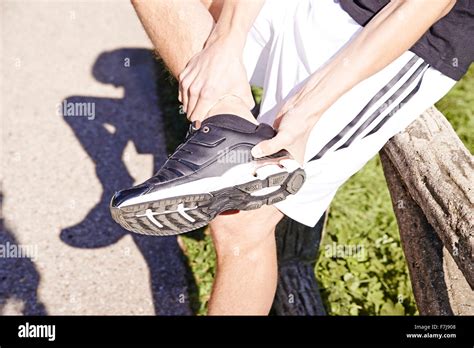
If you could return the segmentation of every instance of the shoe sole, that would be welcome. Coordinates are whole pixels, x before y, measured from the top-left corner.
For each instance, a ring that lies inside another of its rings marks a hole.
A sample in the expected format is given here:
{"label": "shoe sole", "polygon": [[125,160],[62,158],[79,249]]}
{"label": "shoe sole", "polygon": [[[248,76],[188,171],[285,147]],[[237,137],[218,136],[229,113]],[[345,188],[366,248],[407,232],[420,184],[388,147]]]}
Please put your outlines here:
{"label": "shoe sole", "polygon": [[[297,193],[305,181],[305,171],[299,168],[291,172],[283,172],[270,175],[262,179],[258,179],[242,184],[207,193],[185,195],[121,207],[111,207],[111,214],[114,220],[124,228],[132,232],[145,235],[164,236],[182,234],[205,226],[220,213],[233,210],[241,210],[245,211],[257,209],[265,205],[271,205],[284,200],[288,196]],[[274,188],[280,186],[273,192],[263,195],[251,195],[266,188]]]}

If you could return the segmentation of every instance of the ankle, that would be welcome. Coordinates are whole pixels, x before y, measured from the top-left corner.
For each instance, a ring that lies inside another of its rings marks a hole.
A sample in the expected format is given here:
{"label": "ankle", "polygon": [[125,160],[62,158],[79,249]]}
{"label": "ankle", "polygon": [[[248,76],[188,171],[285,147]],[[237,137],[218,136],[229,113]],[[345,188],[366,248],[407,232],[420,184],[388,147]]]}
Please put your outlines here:
{"label": "ankle", "polygon": [[231,95],[224,97],[217,102],[209,111],[206,116],[206,118],[216,115],[221,114],[232,114],[243,118],[255,124],[259,124],[251,112],[248,108],[239,97]]}

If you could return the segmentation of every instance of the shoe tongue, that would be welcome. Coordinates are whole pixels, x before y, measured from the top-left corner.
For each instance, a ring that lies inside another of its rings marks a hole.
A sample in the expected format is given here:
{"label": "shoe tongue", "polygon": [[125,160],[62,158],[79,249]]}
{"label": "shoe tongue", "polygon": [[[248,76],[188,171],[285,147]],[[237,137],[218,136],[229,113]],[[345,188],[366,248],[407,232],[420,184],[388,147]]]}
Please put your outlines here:
{"label": "shoe tongue", "polygon": [[201,127],[205,125],[215,125],[221,127],[233,129],[243,132],[251,133],[256,131],[255,130],[259,126],[239,116],[231,114],[221,114],[213,116],[206,119],[201,123]]}

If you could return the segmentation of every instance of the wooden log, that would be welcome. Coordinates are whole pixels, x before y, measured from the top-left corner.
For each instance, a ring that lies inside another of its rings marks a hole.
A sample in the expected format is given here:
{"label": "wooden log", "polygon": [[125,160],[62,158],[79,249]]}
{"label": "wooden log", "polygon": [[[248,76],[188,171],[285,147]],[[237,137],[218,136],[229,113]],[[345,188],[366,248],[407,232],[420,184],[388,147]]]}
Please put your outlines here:
{"label": "wooden log", "polygon": [[[446,249],[447,249],[472,289],[474,284],[474,158],[464,146],[446,119],[439,111],[432,107],[409,126],[406,131],[394,136],[381,151],[386,168],[388,160],[399,175],[398,179],[387,177],[391,194],[399,190],[397,180],[403,182],[408,194],[420,209]],[[409,212],[405,208],[397,217],[402,228],[409,228],[409,223],[404,227],[404,219],[410,218],[400,216]],[[423,252],[420,246],[419,253]]]}
{"label": "wooden log", "polygon": [[384,172],[390,192],[394,211],[397,219],[401,241],[407,262],[414,296],[420,315],[452,315],[443,268],[443,244],[417,204],[410,196],[398,173],[383,151],[380,154]]}
{"label": "wooden log", "polygon": [[452,257],[445,247],[443,249],[443,265],[445,280],[447,287],[450,305],[452,310],[455,315],[474,315],[474,291],[473,291]]}
{"label": "wooden log", "polygon": [[324,215],[313,229],[286,217],[277,225],[276,231],[279,272],[278,283],[277,289],[271,313],[277,315],[326,315],[325,311],[317,282],[315,276],[314,270],[322,234],[326,218]]}

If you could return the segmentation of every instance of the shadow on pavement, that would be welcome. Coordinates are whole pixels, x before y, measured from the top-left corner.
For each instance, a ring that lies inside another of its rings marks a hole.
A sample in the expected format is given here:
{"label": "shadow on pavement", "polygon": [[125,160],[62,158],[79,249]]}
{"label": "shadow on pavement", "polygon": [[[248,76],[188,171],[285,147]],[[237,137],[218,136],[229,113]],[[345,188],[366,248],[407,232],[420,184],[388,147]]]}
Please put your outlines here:
{"label": "shadow on pavement", "polygon": [[[125,48],[103,53],[97,58],[91,74],[100,82],[124,88],[124,97],[119,99],[84,96],[70,96],[63,101],[63,115],[68,113],[68,107],[84,112],[82,116],[63,116],[64,120],[71,128],[84,149],[95,164],[96,174],[101,183],[103,191],[100,201],[79,224],[64,229],[61,233],[61,240],[69,245],[79,248],[97,248],[111,245],[128,233],[113,221],[109,212],[109,202],[115,191],[132,186],[134,182],[122,158],[125,147],[131,140],[139,154],[153,154],[155,173],[166,158],[166,153],[162,127],[162,117],[158,104],[155,60],[151,51],[145,49]],[[150,271],[150,279],[155,311],[157,315],[192,315],[189,300],[189,287],[190,273],[183,254],[178,245],[176,237],[153,237],[131,234],[135,243],[145,259]],[[80,191],[75,199],[80,199]]]}
{"label": "shadow on pavement", "polygon": [[[29,251],[24,245],[23,251],[19,251],[20,246],[13,235],[5,224],[1,215],[3,199],[2,193],[0,191],[0,290],[0,315],[7,314],[42,315],[46,315],[46,311],[44,306],[37,297],[37,293],[40,277],[32,260],[28,256],[34,256],[34,248]],[[7,308],[8,305],[14,306],[13,313],[8,313]]]}

